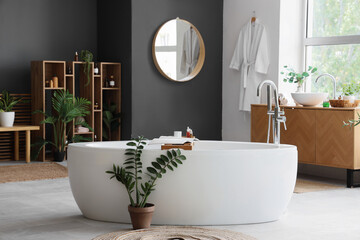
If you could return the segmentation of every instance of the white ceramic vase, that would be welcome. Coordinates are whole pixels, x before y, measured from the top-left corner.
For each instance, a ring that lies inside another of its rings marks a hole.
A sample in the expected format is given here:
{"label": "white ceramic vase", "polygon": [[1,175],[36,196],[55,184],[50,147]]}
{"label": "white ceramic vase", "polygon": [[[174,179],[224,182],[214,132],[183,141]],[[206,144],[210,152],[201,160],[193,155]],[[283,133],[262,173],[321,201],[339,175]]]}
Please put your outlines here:
{"label": "white ceramic vase", "polygon": [[355,96],[343,96],[343,100],[350,100],[350,103],[354,103],[355,101]]}
{"label": "white ceramic vase", "polygon": [[0,126],[5,127],[12,127],[14,123],[15,116],[15,112],[0,112]]}

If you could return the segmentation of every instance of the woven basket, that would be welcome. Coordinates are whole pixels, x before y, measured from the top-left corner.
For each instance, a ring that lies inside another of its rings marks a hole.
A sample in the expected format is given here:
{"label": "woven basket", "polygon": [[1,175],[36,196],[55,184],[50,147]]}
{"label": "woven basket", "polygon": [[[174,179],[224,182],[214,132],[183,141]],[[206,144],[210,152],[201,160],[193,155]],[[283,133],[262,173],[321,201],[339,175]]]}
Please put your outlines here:
{"label": "woven basket", "polygon": [[331,100],[329,101],[332,108],[333,107],[346,107],[350,108],[354,107],[358,107],[360,103],[360,100],[355,100],[355,102],[354,103],[350,103],[350,100]]}

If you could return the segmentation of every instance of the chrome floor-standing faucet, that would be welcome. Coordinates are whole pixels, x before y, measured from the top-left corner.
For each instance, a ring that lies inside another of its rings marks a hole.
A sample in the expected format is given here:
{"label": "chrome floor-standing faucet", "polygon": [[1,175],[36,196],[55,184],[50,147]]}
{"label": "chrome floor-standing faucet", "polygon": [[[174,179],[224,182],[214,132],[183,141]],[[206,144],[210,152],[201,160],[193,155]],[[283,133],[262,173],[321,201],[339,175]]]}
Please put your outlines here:
{"label": "chrome floor-standing faucet", "polygon": [[[278,93],[277,88],[273,81],[269,80],[263,80],[258,86],[257,91],[257,95],[259,98],[261,90],[264,85],[267,85],[267,113],[269,116],[268,136],[267,141],[269,144],[270,128],[270,116],[272,117],[273,135],[273,140],[274,144],[280,144],[280,123],[284,123],[285,131],[286,129],[286,118],[284,115],[284,111],[280,111],[278,100]],[[272,111],[272,103],[271,92],[271,88],[273,88],[275,100],[275,104],[274,111]]]}

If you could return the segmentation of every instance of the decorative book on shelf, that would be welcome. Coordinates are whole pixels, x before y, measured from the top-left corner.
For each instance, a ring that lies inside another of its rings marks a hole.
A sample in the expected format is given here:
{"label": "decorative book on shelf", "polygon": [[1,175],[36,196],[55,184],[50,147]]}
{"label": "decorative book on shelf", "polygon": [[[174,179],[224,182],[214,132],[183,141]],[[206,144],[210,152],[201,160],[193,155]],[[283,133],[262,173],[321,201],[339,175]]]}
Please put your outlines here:
{"label": "decorative book on shelf", "polygon": [[[84,132],[76,132],[75,127],[72,122],[67,128],[73,128],[69,135],[69,138],[77,134],[82,134],[84,137],[92,139],[92,141],[102,141],[103,137],[103,115],[104,105],[116,104],[116,113],[121,113],[121,63],[101,62],[96,63],[96,74],[94,74],[94,62],[90,62],[90,83],[88,84],[88,78],[84,70],[85,62],[79,61],[49,61],[31,61],[31,89],[32,111],[41,110],[52,114],[51,103],[51,99],[55,91],[61,89],[67,90],[76,97],[82,97],[87,99],[91,102],[89,115],[85,117],[85,121],[92,127],[94,131]],[[45,118],[39,114],[32,115],[32,125],[40,125],[40,130],[33,133],[33,143],[37,138],[52,139],[52,128],[47,124],[39,124]],[[115,130],[104,133],[111,136],[110,140],[121,140],[120,126]],[[41,151],[38,160],[43,161],[48,160],[52,154],[46,155],[46,153],[51,153],[52,149],[48,148]],[[51,84],[51,80],[55,81],[56,84]]]}

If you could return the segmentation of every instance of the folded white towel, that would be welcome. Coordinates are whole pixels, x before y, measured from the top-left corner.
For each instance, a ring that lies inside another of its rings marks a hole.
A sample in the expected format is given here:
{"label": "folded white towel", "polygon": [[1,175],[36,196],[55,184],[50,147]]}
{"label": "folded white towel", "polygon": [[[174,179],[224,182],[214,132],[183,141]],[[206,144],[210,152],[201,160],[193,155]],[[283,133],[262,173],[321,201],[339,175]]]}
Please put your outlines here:
{"label": "folded white towel", "polygon": [[79,133],[85,133],[89,132],[89,129],[81,126],[80,126],[76,128],[76,132]]}
{"label": "folded white towel", "polygon": [[156,144],[183,144],[187,142],[189,142],[191,143],[198,139],[192,138],[184,138],[182,137],[180,138],[172,136],[162,136],[158,138],[155,138],[149,142],[149,145]]}

